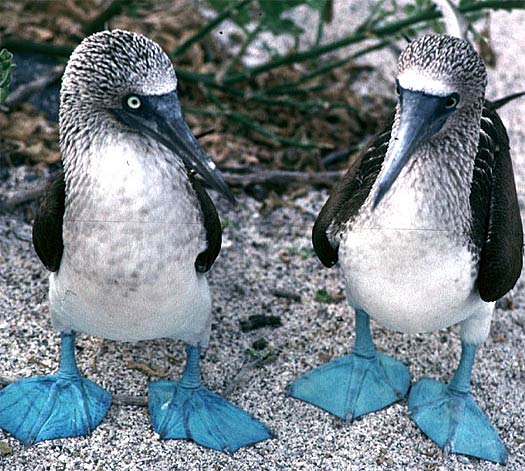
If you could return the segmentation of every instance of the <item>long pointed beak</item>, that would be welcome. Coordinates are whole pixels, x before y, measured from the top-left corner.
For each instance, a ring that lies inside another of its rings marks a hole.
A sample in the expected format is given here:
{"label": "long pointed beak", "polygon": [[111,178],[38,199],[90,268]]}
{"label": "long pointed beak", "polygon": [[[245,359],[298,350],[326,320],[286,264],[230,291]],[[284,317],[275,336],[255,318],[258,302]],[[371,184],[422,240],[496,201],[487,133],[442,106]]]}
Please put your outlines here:
{"label": "long pointed beak", "polygon": [[216,190],[229,200],[232,204],[236,204],[235,198],[216,165],[202,149],[183,117],[179,100],[176,91],[164,95],[154,96],[141,96],[142,106],[141,112],[117,110],[116,115],[125,123],[149,135],[168,148],[182,160],[187,168],[197,173],[211,188]]}
{"label": "long pointed beak", "polygon": [[216,190],[229,200],[231,204],[236,204],[235,198],[216,165],[206,153],[202,149],[183,117],[181,116],[171,120],[159,123],[159,131],[157,139],[182,159],[187,167],[199,174],[210,187]]}
{"label": "long pointed beak", "polygon": [[400,123],[397,133],[393,142],[389,147],[385,161],[388,166],[380,180],[372,204],[374,210],[392,186],[412,155],[419,145],[427,141],[440,130],[446,120],[447,114],[442,112],[444,97],[426,95],[420,92],[415,92],[400,88]]}

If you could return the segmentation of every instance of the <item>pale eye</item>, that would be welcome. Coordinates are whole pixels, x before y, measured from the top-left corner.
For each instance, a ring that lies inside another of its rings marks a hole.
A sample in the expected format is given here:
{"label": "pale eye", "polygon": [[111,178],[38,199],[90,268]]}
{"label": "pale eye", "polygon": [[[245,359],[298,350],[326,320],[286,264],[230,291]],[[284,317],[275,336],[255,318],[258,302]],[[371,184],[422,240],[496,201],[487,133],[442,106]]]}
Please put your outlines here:
{"label": "pale eye", "polygon": [[454,93],[448,97],[445,103],[445,108],[449,109],[453,109],[456,108],[459,102],[459,95],[455,93]]}
{"label": "pale eye", "polygon": [[129,108],[133,110],[136,110],[140,108],[141,106],[141,101],[139,97],[132,95],[133,96],[129,96],[126,100],[126,103]]}

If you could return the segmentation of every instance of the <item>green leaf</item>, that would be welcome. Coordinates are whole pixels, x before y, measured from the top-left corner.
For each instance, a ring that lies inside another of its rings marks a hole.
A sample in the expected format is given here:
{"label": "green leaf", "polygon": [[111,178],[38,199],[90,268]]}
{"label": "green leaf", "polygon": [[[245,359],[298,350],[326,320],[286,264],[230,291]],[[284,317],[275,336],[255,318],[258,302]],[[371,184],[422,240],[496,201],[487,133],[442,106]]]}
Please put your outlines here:
{"label": "green leaf", "polygon": [[413,14],[414,12],[416,7],[414,5],[410,4],[406,4],[403,8],[403,10],[406,16],[409,16]]}
{"label": "green leaf", "polygon": [[322,288],[317,290],[316,289],[315,300],[316,301],[322,303],[330,303],[334,302],[334,298],[332,296],[326,289]]}
{"label": "green leaf", "polygon": [[265,16],[267,15],[276,19],[280,17],[284,12],[289,10],[306,2],[303,0],[278,0],[280,1],[272,0],[259,0],[259,5]]}
{"label": "green leaf", "polygon": [[285,34],[297,35],[302,33],[304,30],[295,24],[292,20],[288,19],[276,19],[271,21],[265,22],[266,30],[274,34],[274,35]]}
{"label": "green leaf", "polygon": [[327,2],[327,0],[304,0],[304,4],[315,10],[317,10],[321,12],[323,11]]}
{"label": "green leaf", "polygon": [[292,256],[297,256],[301,257],[301,259],[305,260],[314,256],[315,254],[313,248],[309,247],[290,247],[288,250],[289,255]]}
{"label": "green leaf", "polygon": [[[244,26],[251,21],[248,6],[245,6],[236,10],[236,13],[232,14],[230,19],[240,26]],[[226,10],[235,6],[240,0],[208,0],[209,4],[220,14]]]}
{"label": "green leaf", "polygon": [[268,31],[276,35],[283,34],[289,34],[297,36],[303,32],[303,29],[291,20],[286,18],[281,18],[281,15],[292,8],[305,3],[304,0],[283,0],[279,1],[271,0],[259,0],[260,7],[263,14],[261,18],[261,29],[264,31]]}
{"label": "green leaf", "polygon": [[0,104],[4,102],[7,97],[9,85],[11,80],[11,72],[15,65],[12,60],[13,56],[8,50],[2,49],[0,52]]}

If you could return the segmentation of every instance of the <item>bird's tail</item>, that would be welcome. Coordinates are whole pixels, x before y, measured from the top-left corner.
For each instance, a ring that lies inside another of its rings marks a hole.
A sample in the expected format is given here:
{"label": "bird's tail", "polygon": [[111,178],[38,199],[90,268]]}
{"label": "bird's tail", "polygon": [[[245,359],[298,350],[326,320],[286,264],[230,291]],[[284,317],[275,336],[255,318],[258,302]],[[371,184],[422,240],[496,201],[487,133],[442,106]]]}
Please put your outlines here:
{"label": "bird's tail", "polygon": [[519,92],[511,94],[499,99],[494,101],[486,100],[485,103],[487,107],[488,108],[492,110],[496,110],[502,107],[512,101],[523,96],[525,96],[525,91],[521,91],[523,92]]}

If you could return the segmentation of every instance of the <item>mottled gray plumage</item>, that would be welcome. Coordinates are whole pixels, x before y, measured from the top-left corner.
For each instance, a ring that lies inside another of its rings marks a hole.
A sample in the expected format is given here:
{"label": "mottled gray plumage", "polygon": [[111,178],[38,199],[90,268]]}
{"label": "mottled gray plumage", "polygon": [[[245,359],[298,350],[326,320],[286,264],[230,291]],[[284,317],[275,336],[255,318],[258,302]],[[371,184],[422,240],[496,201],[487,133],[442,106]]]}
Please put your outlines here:
{"label": "mottled gray plumage", "polygon": [[408,402],[411,417],[422,431],[447,453],[461,453],[504,464],[508,458],[505,447],[492,426],[470,394],[470,379],[477,346],[488,337],[495,301],[513,287],[520,274],[522,266],[523,235],[507,134],[495,110],[485,103],[486,71],[480,58],[468,42],[451,36],[425,36],[410,43],[399,58],[397,81],[398,101],[394,118],[353,165],[332,193],[315,223],[312,236],[316,253],[328,268],[339,262],[345,278],[347,297],[357,316],[354,352],[313,370],[291,384],[291,394],[344,418],[359,416],[383,408],[404,397],[409,388],[409,371],[402,363],[375,351],[370,332],[369,317],[390,329],[408,333],[435,331],[460,323],[462,346],[460,364],[448,385],[426,377],[411,385]]}
{"label": "mottled gray plumage", "polygon": [[215,207],[197,177],[234,203],[235,199],[215,164],[202,150],[184,119],[176,90],[176,76],[170,60],[157,44],[138,34],[117,30],[98,33],[85,39],[74,51],[65,70],[61,93],[60,118],[60,138],[64,170],[50,187],[35,218],[33,237],[35,250],[51,273],[49,283],[50,312],[53,325],[61,334],[61,362],[58,374],[20,380],[1,391],[0,426],[27,444],[49,439],[90,434],[103,419],[111,403],[111,394],[79,373],[75,355],[75,332],[81,332],[115,340],[132,341],[165,338],[179,339],[186,343],[187,361],[180,381],[156,381],[148,385],[148,409],[153,428],[161,439],[189,439],[204,446],[229,453],[253,443],[273,437],[271,430],[252,416],[204,387],[200,374],[200,349],[208,344],[211,327],[211,296],[204,273],[211,268],[221,248],[221,226]]}
{"label": "mottled gray plumage", "polygon": [[407,70],[417,70],[421,76],[434,80],[439,80],[454,87],[459,92],[464,92],[468,94],[467,98],[479,99],[480,95],[484,96],[487,79],[486,69],[480,57],[469,42],[455,37],[443,35],[427,35],[411,42],[403,51],[398,60],[398,76]]}
{"label": "mottled gray plumage", "polygon": [[[191,343],[207,343],[209,332],[210,300],[206,279],[199,273],[208,272],[219,252],[221,244],[221,226],[215,207],[180,155],[154,137],[159,128],[149,107],[149,100],[162,111],[165,107],[159,97],[173,97],[177,82],[171,61],[157,44],[138,34],[117,30],[102,32],[86,38],[75,50],[67,65],[62,83],[60,115],[60,141],[63,157],[64,173],[50,189],[36,217],[33,234],[35,247],[43,262],[52,271],[50,293],[52,318],[55,326],[64,331],[75,330],[122,340],[162,337],[176,337]],[[135,125],[133,110],[127,109],[126,100],[128,96],[139,97],[144,111],[135,114],[152,128]],[[180,106],[175,102],[174,119],[180,119]],[[164,326],[159,322],[163,316],[168,316]]]}
{"label": "mottled gray plumage", "polygon": [[[176,89],[177,81],[173,67],[169,59],[159,46],[142,35],[130,33],[126,31],[115,30],[110,33],[102,32],[88,37],[76,48],[69,60],[62,80],[59,123],[61,152],[67,157],[64,161],[66,176],[69,172],[69,166],[76,166],[78,155],[82,158],[82,152],[91,145],[91,141],[100,133],[110,134],[114,132],[137,132],[131,129],[123,127],[112,115],[112,110],[121,108],[123,98],[130,93],[145,95],[160,95]],[[68,187],[70,179],[66,178]]]}
{"label": "mottled gray plumage", "polygon": [[[452,93],[461,97],[456,110],[447,117],[442,127],[428,140],[419,145],[378,207],[374,209],[373,202],[381,178],[391,164],[400,127],[401,103],[397,105],[394,118],[356,161],[335,189],[319,215],[312,234],[314,246],[319,257],[326,266],[333,266],[343,256],[347,258],[345,273],[351,273],[360,257],[381,259],[391,257],[390,251],[409,260],[420,257],[421,251],[444,250],[447,244],[452,254],[459,246],[467,249],[464,271],[471,280],[471,289],[477,289],[484,300],[493,301],[512,288],[521,270],[522,233],[507,136],[497,113],[485,105],[486,72],[482,61],[468,42],[451,36],[430,35],[411,42],[400,56],[398,66],[398,86],[428,96],[445,97]],[[376,254],[359,246],[360,242],[350,240],[362,233],[374,236],[383,232],[385,239]],[[482,341],[489,329],[486,323],[483,332],[473,336]],[[488,224],[499,217],[498,228]],[[414,279],[416,293],[421,279]],[[442,314],[443,325],[447,325],[446,315]],[[444,246],[439,249],[439,240],[443,240]],[[370,286],[374,276],[370,273]],[[396,233],[393,241],[389,235]]]}

